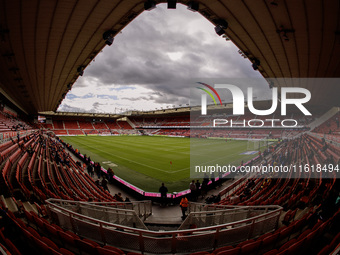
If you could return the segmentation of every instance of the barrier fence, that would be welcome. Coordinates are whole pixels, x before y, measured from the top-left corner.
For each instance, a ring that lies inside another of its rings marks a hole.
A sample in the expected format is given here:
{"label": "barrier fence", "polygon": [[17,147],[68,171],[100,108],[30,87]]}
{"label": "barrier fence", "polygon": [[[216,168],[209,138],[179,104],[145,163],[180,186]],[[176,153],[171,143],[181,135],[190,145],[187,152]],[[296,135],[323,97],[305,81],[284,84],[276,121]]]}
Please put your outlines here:
{"label": "barrier fence", "polygon": [[[282,208],[278,206],[270,208],[263,214],[234,222],[207,227],[172,231],[153,231],[125,226],[108,222],[83,215],[72,210],[72,207],[62,206],[63,201],[56,202],[46,200],[51,220],[55,222],[65,229],[72,231],[80,236],[94,240],[104,244],[111,245],[127,251],[135,251],[153,254],[189,253],[194,251],[211,250],[223,246],[235,244],[261,235],[276,229],[278,223]],[[256,210],[256,207],[251,207],[250,210]]]}
{"label": "barrier fence", "polygon": [[57,205],[73,212],[99,220],[120,225],[143,229],[147,229],[143,222],[147,219],[146,218],[152,214],[152,206],[151,201],[129,202],[90,202],[72,201],[56,199],[49,199],[47,201],[49,205]]}
{"label": "barrier fence", "polygon": [[179,229],[188,229],[194,226],[198,228],[202,228],[211,226],[238,222],[257,217],[257,222],[265,222],[263,231],[268,232],[276,228],[277,220],[276,216],[281,214],[281,207],[276,205],[270,206],[235,206],[215,205],[211,205],[195,203],[190,203],[189,208],[189,215],[182,224]]}

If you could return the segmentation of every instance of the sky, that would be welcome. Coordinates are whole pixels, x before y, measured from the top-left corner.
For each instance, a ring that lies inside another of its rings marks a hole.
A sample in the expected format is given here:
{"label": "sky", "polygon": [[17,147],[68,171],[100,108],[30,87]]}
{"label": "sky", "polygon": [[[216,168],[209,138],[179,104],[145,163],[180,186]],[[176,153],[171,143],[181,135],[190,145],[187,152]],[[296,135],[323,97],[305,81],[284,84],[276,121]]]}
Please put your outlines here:
{"label": "sky", "polygon": [[[201,14],[187,10],[186,6],[177,3],[177,9],[167,9],[167,4],[159,4],[156,9],[143,12],[115,36],[113,44],[104,48],[84,71],[84,75],[79,77],[57,110],[63,112],[119,113],[129,110],[139,110],[143,111],[176,107],[188,104],[190,100],[190,89],[195,81],[223,78],[240,78],[264,80],[258,71],[254,71],[249,60],[244,58],[239,54],[238,49],[232,42],[215,33],[214,25],[204,18]],[[260,95],[268,93],[268,86],[264,83],[259,88],[265,92]]]}

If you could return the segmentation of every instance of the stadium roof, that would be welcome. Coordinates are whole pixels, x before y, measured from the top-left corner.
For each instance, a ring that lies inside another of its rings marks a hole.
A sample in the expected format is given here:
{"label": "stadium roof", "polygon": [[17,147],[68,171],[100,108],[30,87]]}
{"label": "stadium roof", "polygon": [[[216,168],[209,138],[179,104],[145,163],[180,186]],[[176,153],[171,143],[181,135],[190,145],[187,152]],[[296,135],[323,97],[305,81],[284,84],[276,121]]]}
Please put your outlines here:
{"label": "stadium roof", "polygon": [[[79,68],[85,68],[102,49],[106,45],[102,33],[112,30],[115,35],[144,10],[145,0],[104,0],[100,1],[90,0],[52,0],[48,1],[30,0],[0,0],[0,92],[25,112],[31,114],[43,111],[55,111],[79,75]],[[222,0],[200,0],[198,11],[215,25],[227,25],[221,20],[228,21],[228,27],[225,31],[227,35],[253,63],[256,63],[263,77],[340,77],[340,6],[338,1],[308,0],[246,0],[242,1]],[[315,105],[327,98],[327,102],[334,105],[339,105],[338,98],[340,87],[335,84],[326,88],[319,85],[307,85],[313,95],[312,99]],[[185,4],[193,1],[176,1]],[[274,84],[274,86],[285,86],[285,84]],[[167,1],[154,1],[158,3]]]}

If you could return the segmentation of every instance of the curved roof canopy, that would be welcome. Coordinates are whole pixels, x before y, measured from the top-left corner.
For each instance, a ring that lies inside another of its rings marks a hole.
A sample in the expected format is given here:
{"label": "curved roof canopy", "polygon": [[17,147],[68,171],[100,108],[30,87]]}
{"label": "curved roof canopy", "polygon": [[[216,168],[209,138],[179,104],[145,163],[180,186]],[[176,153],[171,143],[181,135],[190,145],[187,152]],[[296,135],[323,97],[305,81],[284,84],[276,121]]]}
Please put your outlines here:
{"label": "curved roof canopy", "polygon": [[[55,111],[80,74],[106,44],[102,34],[110,30],[113,36],[121,30],[144,10],[145,0],[51,0],[47,1],[35,0],[0,0],[0,92],[27,113],[33,114],[43,111]],[[198,11],[215,25],[228,26],[225,33],[249,59],[252,63],[256,63],[263,77],[340,77],[340,8],[339,1],[306,0],[215,0],[181,1],[177,3],[189,4],[191,2],[198,3]],[[312,99],[315,105],[326,98],[334,105],[339,104],[336,97],[340,91],[340,86],[333,85],[327,90],[319,85],[307,85],[313,95]],[[276,84],[273,86],[286,86],[283,84]],[[167,1],[153,1],[158,3]]]}

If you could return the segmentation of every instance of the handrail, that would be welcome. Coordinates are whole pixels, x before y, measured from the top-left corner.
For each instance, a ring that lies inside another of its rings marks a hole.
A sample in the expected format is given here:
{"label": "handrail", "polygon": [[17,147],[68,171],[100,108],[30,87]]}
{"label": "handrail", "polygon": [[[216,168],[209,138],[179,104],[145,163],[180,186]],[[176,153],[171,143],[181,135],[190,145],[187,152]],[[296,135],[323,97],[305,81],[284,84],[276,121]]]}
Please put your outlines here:
{"label": "handrail", "polygon": [[[228,210],[236,209],[234,210],[247,209],[255,209],[253,208],[260,209],[264,208],[269,209],[274,209],[276,210],[281,209],[283,208],[278,205],[266,205],[250,206],[230,205],[210,204],[198,203],[194,202],[190,202],[189,205],[189,211],[192,212],[205,212],[209,213],[214,210],[216,211],[221,210],[225,210],[230,209]],[[204,211],[198,210],[200,211],[195,211],[196,208],[213,208],[213,210],[208,210]]]}
{"label": "handrail", "polygon": [[[59,209],[67,212],[71,215],[79,216],[79,218],[83,218],[94,222],[103,223],[108,226],[115,227],[120,229],[125,228],[130,231],[139,233],[139,232],[152,235],[156,235],[163,236],[166,234],[169,235],[182,233],[180,234],[199,232],[203,231],[200,228],[187,230],[166,231],[162,232],[149,230],[143,230],[129,227],[112,223],[107,222],[95,219],[81,214],[70,211],[60,206],[52,205]],[[249,219],[243,220],[231,223],[223,224],[204,228],[204,230],[209,231],[216,228],[224,228],[229,227],[235,223],[240,224],[245,223],[250,220]],[[255,220],[264,216],[262,215],[258,216],[256,216],[252,218],[251,217],[251,221]],[[281,207],[280,212],[282,209]],[[50,205],[49,202],[48,205]],[[211,213],[211,211],[208,212]],[[252,206],[255,207],[257,206]]]}
{"label": "handrail", "polygon": [[[189,247],[192,243],[183,240],[192,239],[199,250],[210,249],[243,241],[250,238],[254,238],[260,235],[276,229],[278,223],[282,208],[278,206],[272,206],[273,211],[264,213],[244,220],[200,228],[171,231],[154,231],[143,229],[139,229],[103,221],[86,216],[52,203],[47,200],[46,201],[50,217],[54,220],[60,223],[61,227],[71,230],[79,235],[128,250],[133,250],[141,252],[160,253],[174,253],[178,252],[186,253],[190,251]],[[199,241],[202,237],[215,240],[212,243]],[[254,206],[246,207],[242,209],[261,208]],[[240,233],[240,231],[244,234],[236,235],[235,232]],[[87,231],[90,226],[93,231]],[[267,206],[261,206],[264,210]]]}

